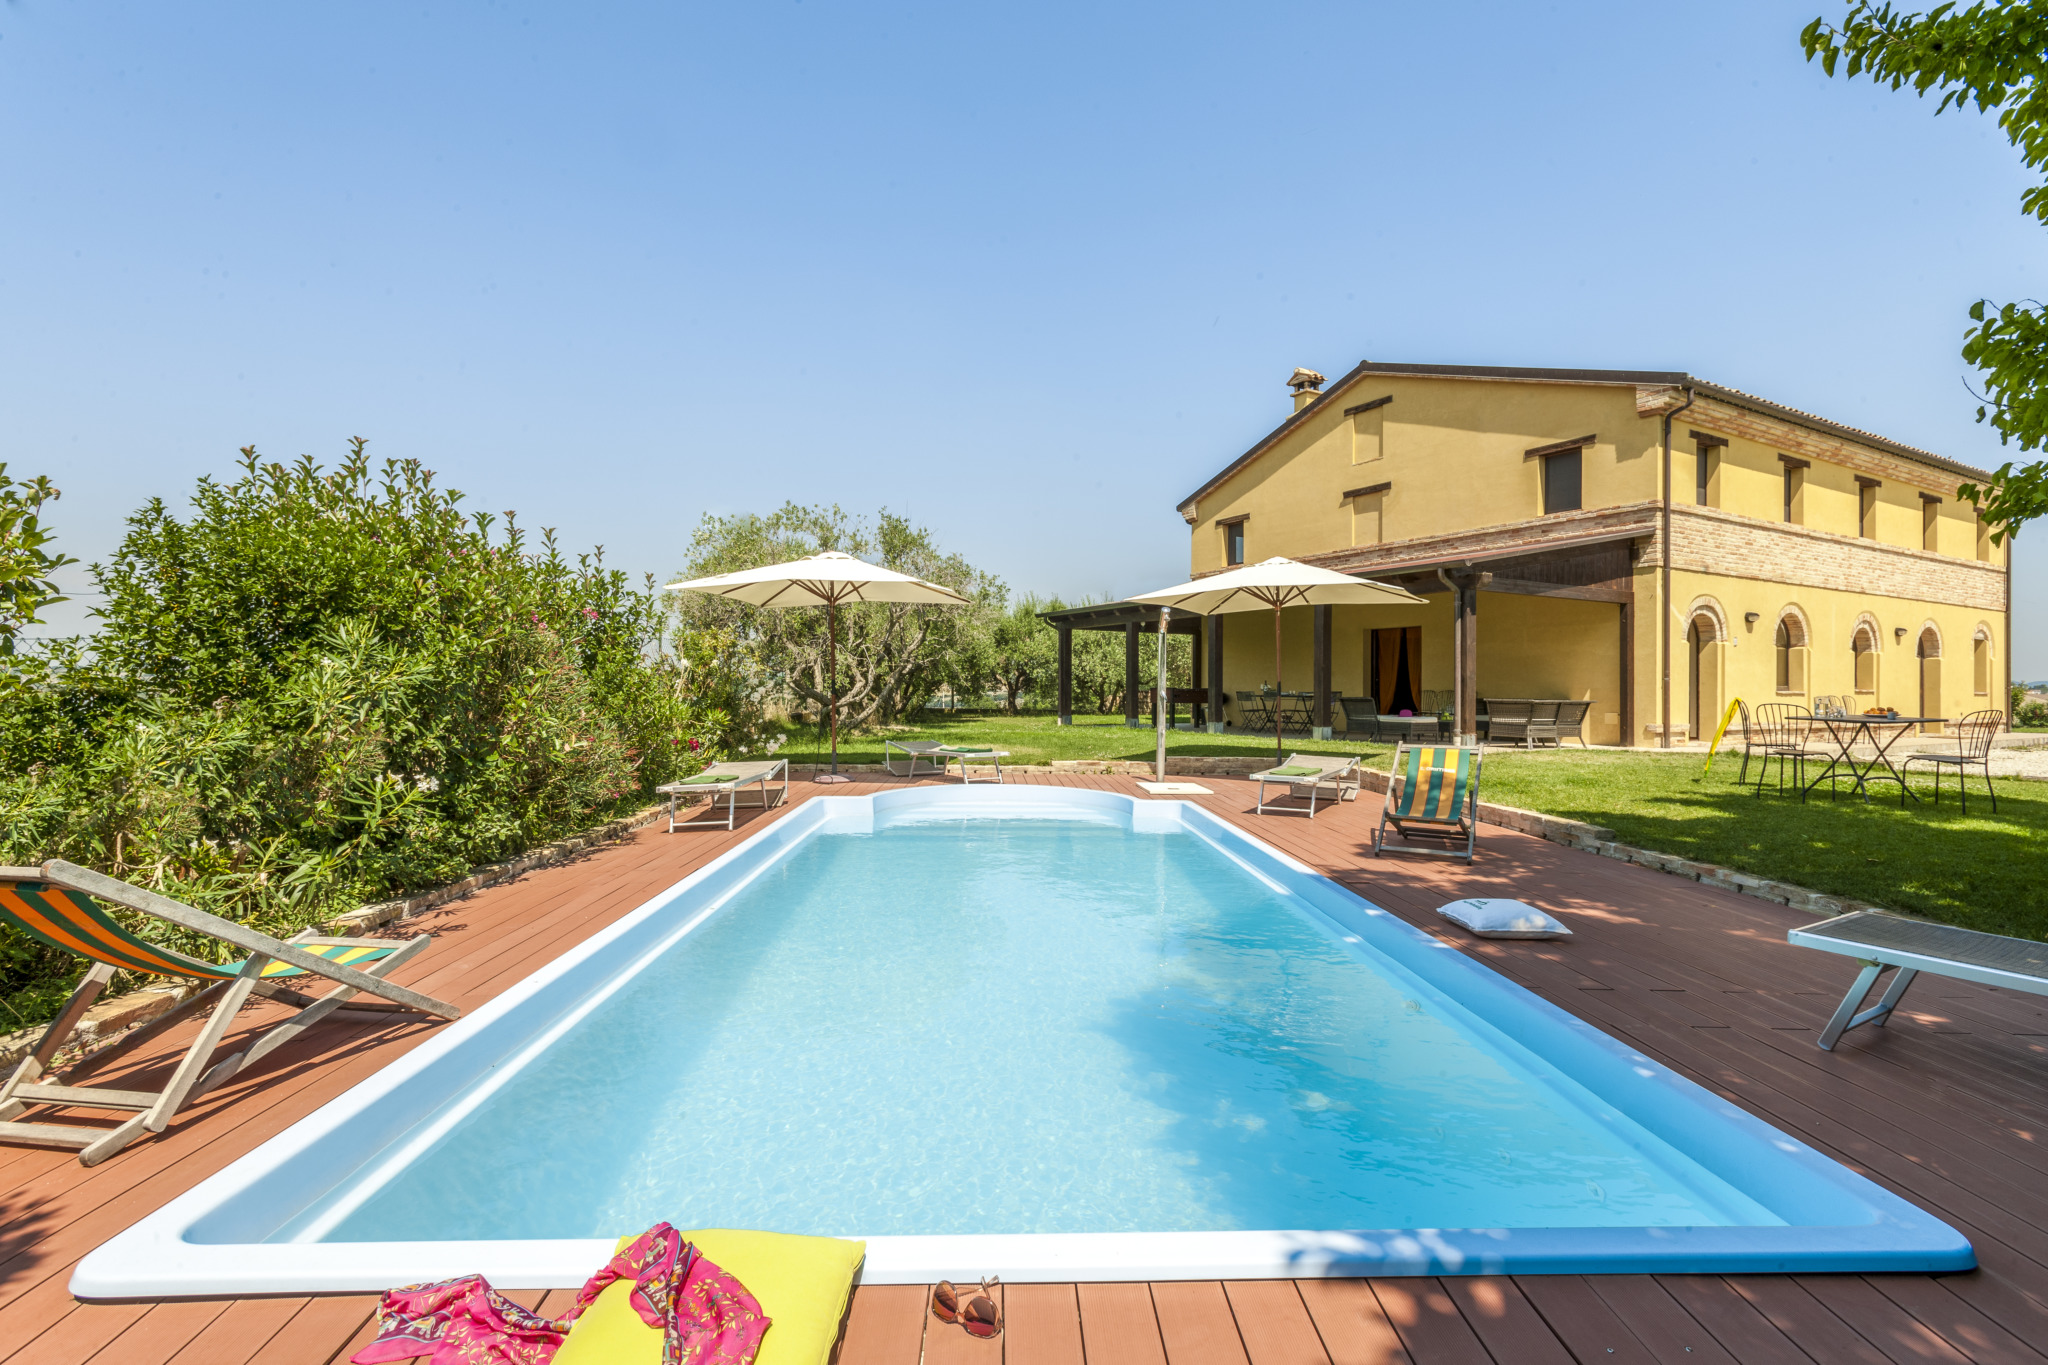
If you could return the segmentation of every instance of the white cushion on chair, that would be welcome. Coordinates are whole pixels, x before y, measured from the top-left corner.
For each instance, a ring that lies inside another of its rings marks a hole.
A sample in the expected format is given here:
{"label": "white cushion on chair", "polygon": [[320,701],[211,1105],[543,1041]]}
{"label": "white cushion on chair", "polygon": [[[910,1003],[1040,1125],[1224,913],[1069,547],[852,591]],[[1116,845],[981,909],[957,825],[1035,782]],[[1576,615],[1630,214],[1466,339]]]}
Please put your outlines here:
{"label": "white cushion on chair", "polygon": [[1572,931],[1561,922],[1545,912],[1523,901],[1497,898],[1478,898],[1453,901],[1438,908],[1436,913],[1480,937],[1508,939],[1555,939],[1572,937]]}

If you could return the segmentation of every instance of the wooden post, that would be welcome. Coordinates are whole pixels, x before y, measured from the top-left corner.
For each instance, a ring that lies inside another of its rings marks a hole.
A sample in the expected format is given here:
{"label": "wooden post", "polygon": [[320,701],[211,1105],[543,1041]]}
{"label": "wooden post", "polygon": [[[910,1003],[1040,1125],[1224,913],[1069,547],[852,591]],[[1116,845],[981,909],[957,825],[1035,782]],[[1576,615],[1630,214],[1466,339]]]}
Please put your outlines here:
{"label": "wooden post", "polygon": [[1328,740],[1333,736],[1330,709],[1331,659],[1331,607],[1327,605],[1313,606],[1313,734],[1315,738]]}
{"label": "wooden post", "polygon": [[1619,603],[1620,619],[1620,698],[1621,744],[1625,747],[1633,747],[1635,743],[1633,680],[1634,623],[1631,603]]}
{"label": "wooden post", "polygon": [[1208,687],[1212,707],[1209,726],[1212,733],[1222,733],[1227,720],[1224,692],[1223,617],[1215,615],[1205,618],[1204,627],[1208,648]]}
{"label": "wooden post", "polygon": [[1454,737],[1457,744],[1477,744],[1477,651],[1478,647],[1477,598],[1479,590],[1493,575],[1468,569],[1438,571],[1439,577],[1453,592],[1453,640],[1455,683]]}
{"label": "wooden post", "polygon": [[1139,627],[1135,622],[1125,625],[1125,675],[1124,698],[1126,726],[1130,728],[1138,728]]}
{"label": "wooden post", "polygon": [[1058,643],[1057,668],[1057,698],[1058,714],[1057,723],[1061,726],[1072,726],[1072,627],[1063,623],[1057,627]]}

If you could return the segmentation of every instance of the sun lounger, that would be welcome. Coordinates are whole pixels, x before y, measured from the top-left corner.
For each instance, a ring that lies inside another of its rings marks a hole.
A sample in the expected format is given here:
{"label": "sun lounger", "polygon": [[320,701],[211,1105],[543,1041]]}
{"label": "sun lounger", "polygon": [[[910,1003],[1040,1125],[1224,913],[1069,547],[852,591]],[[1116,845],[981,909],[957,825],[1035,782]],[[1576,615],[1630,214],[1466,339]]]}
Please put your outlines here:
{"label": "sun lounger", "polygon": [[1357,772],[1358,760],[1356,756],[1318,756],[1297,754],[1290,756],[1284,764],[1249,775],[1259,784],[1257,813],[1265,813],[1265,789],[1268,783],[1283,784],[1289,787],[1289,799],[1307,799],[1309,803],[1306,813],[1313,820],[1319,795],[1326,803],[1356,799],[1360,784]]}
{"label": "sun lounger", "polygon": [[[168,898],[57,859],[38,867],[0,867],[0,920],[45,943],[77,953],[94,963],[30,1056],[22,1060],[0,1091],[0,1140],[79,1149],[82,1165],[93,1165],[147,1132],[161,1132],[184,1104],[224,1082],[312,1025],[342,1009],[355,1018],[393,1013],[459,1018],[459,1008],[385,980],[386,974],[430,945],[426,934],[407,941],[300,936],[282,941]],[[127,1036],[96,1061],[152,1038],[212,1003],[212,1014],[162,1090],[150,1092],[42,1083],[41,1077],[118,970],[178,977],[209,983],[205,989]],[[227,943],[250,954],[245,961],[224,965],[207,962],[138,937],[96,903],[103,900]],[[273,1027],[245,1051],[208,1066],[219,1041],[251,993],[298,1008],[298,1014]],[[136,1111],[134,1117],[111,1128],[13,1120],[30,1106]],[[319,998],[304,995],[279,983],[288,978],[322,976],[339,988]],[[353,1000],[359,991],[380,999]]]}
{"label": "sun lounger", "polygon": [[[768,785],[778,774],[782,780],[781,799],[786,802],[788,793],[787,760],[776,759],[756,762],[723,762],[712,765],[692,777],[657,787],[657,793],[668,796],[668,832],[678,829],[677,810],[679,796],[699,794],[709,795],[714,815],[717,795],[724,793],[728,800],[728,831],[735,827],[737,798],[740,788],[751,785],[759,785],[761,809],[767,809],[771,803]],[[689,828],[713,828],[713,821],[682,822]]]}
{"label": "sun lounger", "polygon": [[[1482,755],[1478,747],[1410,747],[1404,742],[1397,745],[1380,824],[1374,835],[1375,858],[1388,851],[1435,857],[1447,857],[1472,862],[1476,849],[1477,801]],[[1390,825],[1404,843],[1392,846],[1386,841]],[[1414,844],[1416,839],[1444,842],[1444,848]],[[1464,848],[1455,846],[1462,837]]]}
{"label": "sun lounger", "polygon": [[999,759],[1010,756],[1009,751],[992,748],[982,748],[967,746],[940,745],[932,751],[940,760],[942,771],[950,771],[950,764],[956,761],[960,764],[963,785],[971,781],[968,768],[969,761],[993,763],[995,772],[994,781],[999,785],[1004,781]]}
{"label": "sun lounger", "polygon": [[[885,740],[883,745],[884,769],[892,775],[914,777],[924,775],[943,775],[947,770],[947,764],[939,753],[945,747],[939,741],[923,740]],[[893,768],[892,750],[902,753],[906,760],[906,769],[900,774]],[[926,765],[923,770],[918,769],[920,761]]]}
{"label": "sun lounger", "polygon": [[[1817,1040],[1819,1048],[1830,1051],[1847,1030],[1867,1024],[1881,1028],[1917,975],[1923,972],[2048,996],[2048,943],[2012,938],[1877,911],[1858,911],[1789,931],[1790,943],[1857,958],[1862,970]],[[1896,972],[1875,1006],[1857,1010],[1885,970]]]}

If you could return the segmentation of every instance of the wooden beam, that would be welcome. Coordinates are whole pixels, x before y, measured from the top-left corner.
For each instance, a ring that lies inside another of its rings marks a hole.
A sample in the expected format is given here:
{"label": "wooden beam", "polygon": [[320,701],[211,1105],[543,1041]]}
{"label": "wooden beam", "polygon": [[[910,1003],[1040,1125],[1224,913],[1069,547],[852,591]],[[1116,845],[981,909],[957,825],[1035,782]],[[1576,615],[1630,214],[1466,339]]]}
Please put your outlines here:
{"label": "wooden beam", "polygon": [[[1634,595],[1630,588],[1561,585],[1539,581],[1491,575],[1485,591],[1515,595],[1543,596],[1600,602],[1619,603],[1632,602]],[[1399,584],[1408,590],[1422,595],[1452,591],[1440,582],[1423,580]]]}
{"label": "wooden beam", "polygon": [[1249,521],[1249,514],[1239,514],[1225,518],[1218,518],[1214,524],[1219,527],[1225,527]]}
{"label": "wooden beam", "polygon": [[1393,395],[1389,395],[1344,409],[1342,414],[1347,417],[1353,416],[1385,406],[1393,401]]}
{"label": "wooden beam", "polygon": [[1125,625],[1125,671],[1124,704],[1126,725],[1130,728],[1138,728],[1139,627],[1135,624]]}
{"label": "wooden beam", "polygon": [[1872,477],[1857,475],[1854,481],[1862,488],[1877,488],[1882,486],[1882,481]]}
{"label": "wooden beam", "polygon": [[1692,429],[1688,434],[1698,445],[1710,448],[1726,448],[1729,443],[1726,438]]}
{"label": "wooden beam", "polygon": [[1211,707],[1210,720],[1219,725],[1227,721],[1224,691],[1224,663],[1223,616],[1217,615],[1206,618],[1205,633],[1207,638],[1209,685]]}
{"label": "wooden beam", "polygon": [[1057,690],[1058,724],[1069,727],[1072,723],[1072,628],[1061,624],[1057,629],[1058,640],[1057,663]]}
{"label": "wooden beam", "polygon": [[1803,469],[1810,468],[1812,461],[1780,453],[1776,457],[1787,469]]}
{"label": "wooden beam", "polygon": [[1331,639],[1331,607],[1327,605],[1312,606],[1313,620],[1313,708],[1312,725],[1319,729],[1330,729]]}
{"label": "wooden beam", "polygon": [[1354,498],[1366,497],[1384,493],[1390,490],[1392,485],[1391,480],[1372,485],[1345,491],[1340,497],[1340,503],[1348,501]]}
{"label": "wooden beam", "polygon": [[1620,620],[1620,697],[1621,743],[1623,747],[1634,747],[1635,739],[1633,687],[1634,671],[1634,631],[1633,604],[1627,600],[1619,604]]}
{"label": "wooden beam", "polygon": [[1584,436],[1527,449],[1524,453],[1525,460],[1544,457],[1586,447],[1597,442],[1597,434],[1589,434]]}

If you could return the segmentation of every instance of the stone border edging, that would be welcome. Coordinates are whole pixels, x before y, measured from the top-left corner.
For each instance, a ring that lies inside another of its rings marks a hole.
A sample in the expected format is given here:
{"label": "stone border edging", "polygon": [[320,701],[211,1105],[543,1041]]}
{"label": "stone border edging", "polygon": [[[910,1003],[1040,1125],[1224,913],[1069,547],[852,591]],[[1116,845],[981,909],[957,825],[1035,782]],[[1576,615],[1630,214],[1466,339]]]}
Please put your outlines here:
{"label": "stone border edging", "polygon": [[[563,840],[555,841],[509,861],[478,867],[466,878],[405,899],[372,904],[324,923],[321,927],[328,935],[347,936],[401,920],[542,866],[564,861],[586,850],[615,840],[664,816],[667,807],[663,803]],[[76,1065],[118,1040],[118,1036],[169,1011],[192,993],[193,987],[151,987],[103,999],[89,1010],[52,1068],[53,1073]],[[0,1035],[0,1066],[11,1067],[31,1052],[48,1027],[47,1023]]]}
{"label": "stone border edging", "polygon": [[[1612,829],[1542,813],[1480,801],[1479,815],[1481,822],[1515,830],[1620,861],[1630,862],[1658,871],[1823,916],[1831,916],[1883,907],[1848,898],[1826,895],[1801,886],[1721,866],[1662,853],[1619,842]],[[1363,773],[1364,789],[1384,794],[1390,774],[1368,769]]]}

